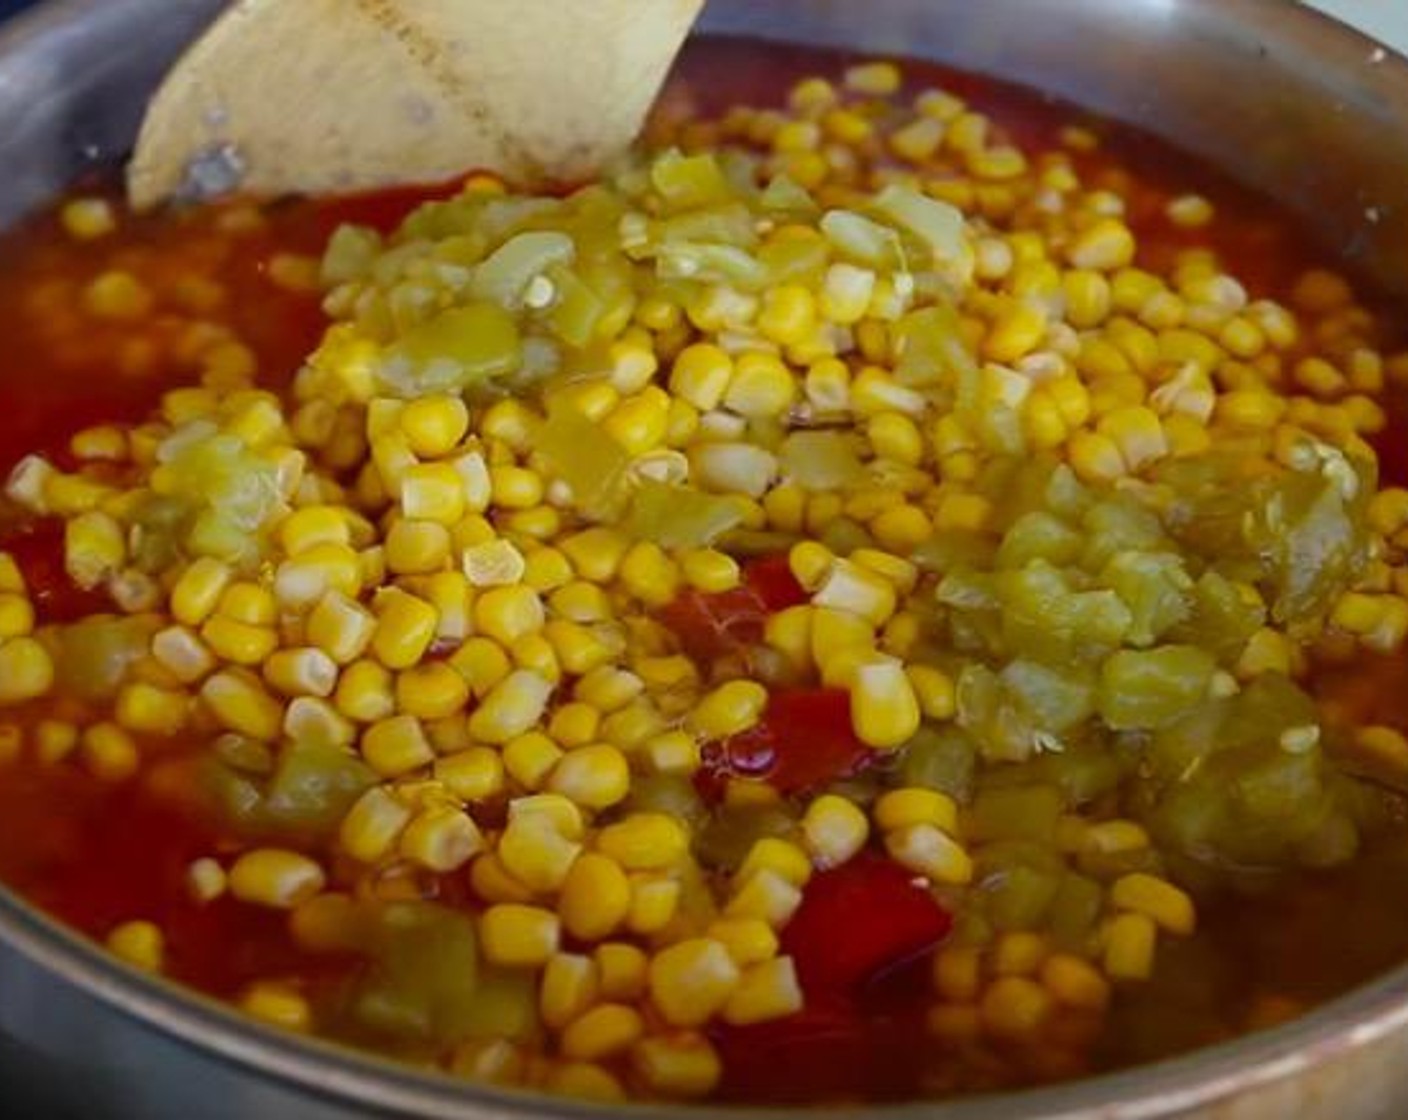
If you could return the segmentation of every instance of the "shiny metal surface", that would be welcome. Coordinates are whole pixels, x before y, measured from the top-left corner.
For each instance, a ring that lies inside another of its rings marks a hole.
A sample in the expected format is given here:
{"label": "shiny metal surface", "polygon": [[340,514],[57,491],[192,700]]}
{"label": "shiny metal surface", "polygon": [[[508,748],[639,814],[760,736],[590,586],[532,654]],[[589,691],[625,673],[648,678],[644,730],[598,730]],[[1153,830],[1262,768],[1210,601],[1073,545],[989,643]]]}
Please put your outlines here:
{"label": "shiny metal surface", "polygon": [[[1273,193],[1306,215],[1326,240],[1402,296],[1408,292],[1408,63],[1289,0],[721,0],[712,0],[706,26],[718,30],[922,56],[1013,78],[1157,132]],[[303,1120],[385,1116],[486,1120],[612,1116],[622,1112],[473,1089],[320,1044],[265,1031],[219,1006],[134,974],[0,890],[0,1029],[25,1042],[44,1081],[61,1089],[73,1114],[83,1117]],[[1043,1091],[967,1101],[848,1112],[850,1116],[951,1120],[1287,1120],[1294,1117],[1376,1120],[1408,1116],[1408,974],[1407,967],[1288,1026],[1152,1067]],[[219,6],[219,0],[57,0],[0,37],[0,221],[8,221],[48,197],[86,168],[116,158],[130,143],[144,99],[177,50]]]}

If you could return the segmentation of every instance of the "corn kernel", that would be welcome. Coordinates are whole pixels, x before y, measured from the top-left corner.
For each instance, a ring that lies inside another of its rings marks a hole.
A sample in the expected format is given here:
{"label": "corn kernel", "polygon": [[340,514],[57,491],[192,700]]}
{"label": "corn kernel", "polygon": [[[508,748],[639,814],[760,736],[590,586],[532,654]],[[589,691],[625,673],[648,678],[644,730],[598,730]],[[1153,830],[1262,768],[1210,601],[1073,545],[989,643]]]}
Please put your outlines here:
{"label": "corn kernel", "polygon": [[105,199],[93,197],[73,199],[61,209],[60,218],[66,232],[76,241],[96,241],[114,232],[117,228],[117,218],[113,206]]}
{"label": "corn kernel", "polygon": [[509,903],[491,905],[480,917],[480,944],[485,957],[491,964],[511,968],[541,968],[557,953],[560,937],[560,925],[556,914],[539,907]]}
{"label": "corn kernel", "polygon": [[216,859],[205,857],[194,861],[187,867],[186,876],[187,889],[193,900],[203,904],[211,902],[223,896],[228,888],[228,878],[225,870]]}
{"label": "corn kernel", "polygon": [[1076,473],[1083,482],[1108,483],[1125,476],[1127,467],[1118,445],[1107,435],[1085,431],[1077,431],[1073,435],[1068,446],[1069,462]]}
{"label": "corn kernel", "polygon": [[522,553],[509,541],[500,539],[486,542],[463,550],[461,557],[462,570],[472,587],[497,587],[513,585],[523,581],[527,570],[527,563]]}
{"label": "corn kernel", "polygon": [[399,494],[402,513],[406,519],[434,522],[444,526],[454,525],[467,512],[463,481],[453,465],[446,463],[426,463],[413,466],[403,472],[400,479]]}
{"label": "corn kernel", "polygon": [[446,874],[459,869],[484,848],[485,841],[474,821],[464,811],[448,806],[435,806],[423,810],[409,823],[401,834],[399,846],[400,854],[413,863],[435,873]]}
{"label": "corn kernel", "polygon": [[330,506],[309,506],[294,511],[279,524],[278,535],[285,552],[290,556],[297,556],[319,546],[328,545],[347,547],[351,541],[351,532],[348,520],[338,508]]}
{"label": "corn kernel", "polygon": [[1059,1003],[1075,1009],[1094,1012],[1103,1012],[1109,1001],[1110,991],[1108,982],[1093,965],[1079,957],[1064,953],[1056,953],[1047,958],[1041,969],[1041,982]]}
{"label": "corn kernel", "polygon": [[1103,218],[1095,223],[1077,237],[1067,248],[1067,259],[1075,268],[1105,272],[1109,272],[1126,267],[1133,261],[1136,247],[1133,235],[1124,223],[1115,218]]}
{"label": "corn kernel", "polygon": [[[976,532],[985,529],[993,511],[992,503],[981,494],[953,491],[944,493],[933,512],[933,525],[936,530],[959,532]],[[952,475],[952,468],[946,464],[944,473]]]}
{"label": "corn kernel", "polygon": [[1004,976],[994,981],[984,993],[979,1010],[985,1028],[996,1037],[1004,1039],[1022,1039],[1032,1037],[1045,1025],[1053,1010],[1053,999],[1044,987],[1032,980],[1017,976]]}
{"label": "corn kernel", "polygon": [[579,805],[596,810],[604,809],[624,799],[630,790],[630,772],[626,758],[616,747],[603,743],[579,747],[569,751],[557,764],[547,782],[548,788],[569,798]]}
{"label": "corn kernel", "polygon": [[410,715],[400,715],[378,721],[367,728],[363,735],[360,748],[363,758],[379,774],[385,777],[395,777],[412,772],[430,764],[435,756],[421,721]]}
{"label": "corn kernel", "polygon": [[245,581],[237,581],[229,585],[221,596],[217,609],[219,614],[249,626],[272,627],[278,620],[278,605],[273,595],[264,587],[256,583]]}
{"label": "corn kernel", "polygon": [[106,942],[109,951],[127,963],[148,972],[158,973],[162,971],[165,957],[165,938],[159,927],[149,921],[129,921],[116,926],[108,935]]}
{"label": "corn kernel", "polygon": [[864,846],[869,836],[869,822],[861,809],[845,798],[834,795],[822,795],[809,803],[801,821],[802,841],[815,866],[823,870],[837,867],[853,858]]}
{"label": "corn kernel", "polygon": [[697,703],[685,720],[688,730],[709,740],[720,740],[747,730],[757,724],[761,718],[767,703],[768,695],[766,688],[754,681],[740,680],[727,682],[710,692]]}
{"label": "corn kernel", "polygon": [[671,1035],[647,1038],[638,1043],[632,1051],[632,1066],[637,1075],[649,1089],[666,1097],[692,1099],[705,1097],[714,1090],[722,1076],[722,1066],[719,1058],[706,1038],[697,1034],[676,1032]]}
{"label": "corn kernel", "polygon": [[957,806],[949,796],[939,791],[916,787],[909,787],[889,791],[881,795],[872,810],[876,825],[883,831],[887,832],[923,824],[928,824],[952,835],[957,829]]}
{"label": "corn kernel", "polygon": [[476,858],[470,865],[470,885],[478,898],[491,903],[531,903],[534,899],[534,892],[510,873],[494,853],[485,853]]}
{"label": "corn kernel", "polygon": [[0,592],[24,595],[27,589],[24,577],[12,554],[0,550]]}
{"label": "corn kernel", "polygon": [[504,465],[491,467],[489,471],[493,504],[503,509],[524,510],[537,506],[542,502],[544,494],[544,482],[540,475],[523,467]]}
{"label": "corn kernel", "polygon": [[352,805],[339,826],[339,842],[342,849],[353,858],[368,864],[376,863],[392,850],[412,815],[411,810],[383,787],[377,786],[368,790]]}
{"label": "corn kernel", "polygon": [[502,758],[506,772],[517,784],[528,790],[535,790],[541,788],[564,752],[546,735],[535,731],[529,731],[514,737],[503,745]]}
{"label": "corn kernel", "polygon": [[288,1030],[305,1032],[311,1029],[313,1018],[312,1010],[306,998],[285,983],[260,982],[250,986],[240,997],[239,1006],[244,1013],[261,1022]]}
{"label": "corn kernel", "polygon": [[698,742],[693,736],[678,730],[656,735],[647,741],[643,749],[644,756],[655,773],[664,774],[692,775],[698,770],[701,763],[701,754]]}
{"label": "corn kernel", "polygon": [[615,1076],[600,1065],[586,1062],[567,1062],[550,1068],[543,1086],[550,1092],[557,1095],[605,1104],[616,1104],[625,1100],[625,1090]]}
{"label": "corn kernel", "polygon": [[739,878],[739,885],[724,910],[725,917],[762,920],[775,929],[780,929],[789,921],[802,901],[802,893],[798,886],[771,870],[762,869]]}
{"label": "corn kernel", "polygon": [[759,871],[769,871],[799,889],[807,884],[812,874],[812,864],[806,852],[795,843],[776,837],[763,837],[753,843],[736,874],[736,882],[743,883]]}
{"label": "corn kernel", "polygon": [[185,693],[174,691],[137,681],[123,687],[118,694],[114,709],[114,719],[121,726],[132,732],[160,736],[172,736],[186,725],[190,707],[190,699]]}
{"label": "corn kernel", "polygon": [[1118,915],[1110,920],[1106,929],[1103,965],[1107,975],[1116,980],[1145,980],[1152,974],[1156,929],[1153,919],[1142,913],[1131,912]]}
{"label": "corn kernel", "polygon": [[1181,935],[1192,934],[1195,924],[1195,914],[1192,901],[1186,893],[1164,880],[1144,873],[1134,873],[1123,876],[1112,885],[1109,901],[1118,909],[1127,910],[1147,916],[1168,932]]}
{"label": "corn kernel", "polygon": [[910,870],[926,876],[939,883],[962,885],[971,881],[974,869],[972,859],[959,844],[934,825],[921,823],[889,831],[885,838],[886,848],[893,859]]}
{"label": "corn kernel", "polygon": [[604,827],[597,837],[596,844],[599,851],[630,871],[645,871],[666,869],[676,864],[688,852],[689,838],[683,826],[673,818],[660,813],[639,812]]}
{"label": "corn kernel", "polygon": [[136,744],[124,729],[113,723],[100,723],[85,729],[80,740],[84,763],[93,776],[103,781],[120,782],[131,778],[137,771],[140,761]]}
{"label": "corn kernel", "polygon": [[892,660],[871,660],[857,667],[851,690],[851,724],[860,741],[877,750],[892,750],[906,743],[919,728],[921,713],[914,690],[900,663]]}
{"label": "corn kernel", "polygon": [[435,609],[422,600],[395,588],[390,588],[379,594],[375,603],[377,619],[370,645],[378,660],[388,669],[404,669],[415,665],[425,653],[434,639],[438,618]]}
{"label": "corn kernel", "polygon": [[976,1000],[982,985],[982,973],[980,952],[973,946],[949,945],[940,949],[934,958],[932,976],[935,991],[947,1000],[958,1002],[971,1002]]}
{"label": "corn kernel", "polygon": [[719,407],[733,377],[733,362],[727,353],[713,345],[700,343],[689,346],[676,357],[669,380],[669,390],[702,412],[706,412]]}
{"label": "corn kernel", "polygon": [[469,420],[468,408],[458,396],[429,396],[407,402],[399,415],[399,424],[413,453],[422,458],[437,458],[452,452],[468,432]]}
{"label": "corn kernel", "polygon": [[265,848],[252,850],[241,855],[230,868],[228,875],[230,893],[238,900],[250,904],[279,909],[291,909],[318,894],[326,885],[326,876],[320,865],[308,857],[291,851]]}
{"label": "corn kernel", "polygon": [[815,587],[811,602],[819,608],[850,612],[863,618],[872,627],[882,626],[890,617],[898,605],[894,586],[882,576],[852,561],[839,559],[832,562]]}
{"label": "corn kernel", "polygon": [[631,903],[625,926],[630,932],[639,936],[648,937],[661,933],[673,922],[678,911],[681,894],[681,884],[675,879],[647,876],[639,876],[632,881]]}
{"label": "corn kernel", "polygon": [[97,587],[122,567],[126,560],[127,551],[123,528],[112,516],[99,511],[92,511],[76,517],[65,525],[64,563],[66,572],[80,588],[91,589]]}
{"label": "corn kernel", "polygon": [[598,1061],[610,1058],[629,1050],[644,1034],[645,1026],[639,1012],[624,1004],[606,1003],[592,1008],[568,1027],[559,1038],[563,1056],[577,1060]]}
{"label": "corn kernel", "polygon": [[609,936],[627,920],[631,906],[631,887],[625,873],[615,861],[599,853],[585,853],[574,862],[563,883],[559,909],[565,928],[572,936],[583,941],[597,941]]}
{"label": "corn kernel", "polygon": [[470,689],[463,677],[451,666],[443,662],[428,662],[399,673],[394,684],[397,707],[402,712],[426,721],[446,718],[463,711],[469,699]]}
{"label": "corn kernel", "polygon": [[[205,680],[198,695],[223,728],[266,742],[276,740],[282,725],[284,713],[283,706],[265,691],[259,679],[244,670],[230,669],[217,672]],[[0,647],[1,656],[7,647]]]}
{"label": "corn kernel", "polygon": [[542,630],[545,620],[545,609],[542,601],[536,592],[525,586],[490,587],[476,598],[474,606],[474,621],[479,632],[507,647],[526,635]]}
{"label": "corn kernel", "polygon": [[784,1018],[801,1010],[803,1005],[803,995],[792,959],[788,957],[776,957],[747,968],[723,1008],[722,1019],[732,1025],[746,1025]]}
{"label": "corn kernel", "polygon": [[1036,973],[1048,955],[1048,945],[1043,935],[1029,931],[1014,931],[1003,934],[998,940],[992,952],[991,969],[996,976],[1029,976]]}
{"label": "corn kernel", "polygon": [[228,565],[207,557],[200,557],[187,567],[174,586],[171,593],[171,611],[178,621],[189,627],[199,627],[214,610],[234,574]]}
{"label": "corn kernel", "polygon": [[633,1001],[644,995],[647,986],[648,958],[643,950],[634,945],[622,942],[604,942],[594,950],[592,959],[598,967],[600,978],[600,993],[602,998],[620,1001]]}
{"label": "corn kernel", "polygon": [[334,695],[335,706],[342,715],[357,722],[371,723],[388,717],[396,710],[391,673],[375,661],[361,660],[348,665],[340,676]]}
{"label": "corn kernel", "polygon": [[1009,365],[1016,363],[1039,347],[1047,333],[1047,317],[1039,307],[1028,303],[1014,303],[1004,309],[992,325],[983,343],[983,354],[988,360]]}
{"label": "corn kernel", "polygon": [[200,636],[207,648],[224,661],[237,665],[254,666],[263,662],[278,646],[278,633],[270,627],[252,626],[221,614],[216,614],[209,618],[201,628]]}
{"label": "corn kernel", "polygon": [[358,594],[364,581],[359,555],[349,545],[334,543],[320,543],[309,547],[279,565],[274,576],[274,594],[280,603],[293,609],[308,606],[335,592],[351,598]]}
{"label": "corn kernel", "polygon": [[736,414],[755,419],[779,418],[790,408],[797,394],[797,384],[786,366],[775,355],[756,351],[743,354],[737,359],[732,376],[722,402],[723,406]]}
{"label": "corn kernel", "polygon": [[534,727],[541,719],[552,691],[552,684],[536,673],[520,669],[511,672],[490,690],[470,717],[469,728],[472,737],[480,742],[500,744],[505,743]]}
{"label": "corn kernel", "polygon": [[111,269],[100,274],[83,290],[83,306],[88,313],[99,319],[117,322],[133,322],[147,317],[156,305],[151,291],[129,272]]}
{"label": "corn kernel", "polygon": [[387,534],[384,547],[385,566],[392,572],[399,575],[427,574],[444,570],[452,560],[452,537],[446,525],[437,521],[404,519],[394,522]]}
{"label": "corn kernel", "polygon": [[907,553],[931,538],[933,534],[933,524],[922,509],[910,504],[900,504],[877,514],[869,525],[870,531],[880,545],[888,550],[899,553]]}
{"label": "corn kernel", "polygon": [[506,870],[526,886],[539,891],[555,891],[563,887],[582,849],[576,838],[563,832],[550,817],[539,814],[513,816],[500,837],[498,855]]}
{"label": "corn kernel", "polygon": [[520,1045],[505,1039],[471,1040],[456,1047],[450,1061],[449,1070],[452,1075],[483,1084],[503,1086],[515,1086],[523,1083],[527,1075],[528,1060]]}
{"label": "corn kernel", "polygon": [[[658,448],[666,440],[669,426],[671,399],[660,387],[651,385],[622,400],[602,422],[602,429],[632,457],[642,456]],[[651,353],[650,357],[652,365],[655,357]]]}
{"label": "corn kernel", "polygon": [[596,1003],[601,987],[600,967],[591,957],[560,952],[548,959],[539,988],[539,1011],[544,1023],[550,1028],[560,1031],[582,1015]]}
{"label": "corn kernel", "polygon": [[56,765],[67,759],[79,745],[79,730],[75,725],[54,719],[46,719],[39,722],[35,729],[35,756],[42,765]]}
{"label": "corn kernel", "polygon": [[504,764],[498,752],[486,747],[472,747],[438,758],[433,765],[433,778],[442,784],[455,796],[467,802],[483,801],[494,797],[503,790],[505,779]]}
{"label": "corn kernel", "polygon": [[741,981],[741,973],[723,945],[716,941],[700,938],[682,941],[663,949],[652,958],[649,968],[649,988],[652,1001],[664,1019],[674,1027],[700,1027],[722,1010]]}

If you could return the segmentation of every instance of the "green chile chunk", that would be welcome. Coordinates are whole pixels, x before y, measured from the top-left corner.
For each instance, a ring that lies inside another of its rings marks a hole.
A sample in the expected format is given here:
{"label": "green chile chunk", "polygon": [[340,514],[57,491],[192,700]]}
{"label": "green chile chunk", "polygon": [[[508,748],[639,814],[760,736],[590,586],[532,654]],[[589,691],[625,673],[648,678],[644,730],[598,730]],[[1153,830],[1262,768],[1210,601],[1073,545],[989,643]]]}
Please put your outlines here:
{"label": "green chile chunk", "polygon": [[999,675],[1007,691],[1018,703],[1037,728],[1060,733],[1087,719],[1094,711],[1094,682],[1089,673],[1078,666],[1064,672],[1036,661],[1018,659],[1006,666]]}
{"label": "green chile chunk", "polygon": [[478,302],[446,310],[406,332],[389,352],[380,373],[389,391],[406,398],[458,391],[515,372],[521,363],[522,343],[516,321],[504,308],[489,302]]}
{"label": "green chile chunk", "polygon": [[1111,728],[1117,730],[1156,729],[1175,721],[1205,700],[1216,663],[1211,653],[1193,646],[1169,645],[1146,651],[1122,650],[1111,655],[1102,665],[1097,705],[1101,716]]}
{"label": "green chile chunk", "polygon": [[[421,902],[389,903],[378,912],[372,926],[368,948],[371,966],[359,985],[353,1002],[353,1015],[362,1026],[377,1033],[402,1038],[450,1044],[472,1037],[484,1030],[486,1014],[478,981],[480,968],[475,930],[471,919],[439,905]],[[494,1014],[507,1014],[504,1007],[495,1007]]]}

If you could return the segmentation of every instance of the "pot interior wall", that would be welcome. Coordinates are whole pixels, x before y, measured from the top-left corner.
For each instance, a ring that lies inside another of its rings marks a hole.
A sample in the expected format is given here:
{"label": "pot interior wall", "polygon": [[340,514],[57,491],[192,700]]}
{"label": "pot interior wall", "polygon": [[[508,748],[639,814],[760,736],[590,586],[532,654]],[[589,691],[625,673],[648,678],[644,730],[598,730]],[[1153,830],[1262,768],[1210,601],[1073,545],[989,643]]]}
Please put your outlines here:
{"label": "pot interior wall", "polygon": [[[1408,295],[1408,211],[1400,186],[1408,180],[1408,70],[1396,57],[1318,16],[1285,19],[1287,0],[986,0],[867,0],[709,0],[703,30],[929,58],[984,74],[1008,77],[1149,130],[1220,166],[1303,214],[1328,247],[1363,269],[1395,295]],[[8,170],[0,185],[0,224],[14,220],[96,165],[117,160],[132,142],[146,96],[179,51],[221,7],[221,0],[72,0],[47,5],[7,35],[9,48],[0,71],[0,161]]]}

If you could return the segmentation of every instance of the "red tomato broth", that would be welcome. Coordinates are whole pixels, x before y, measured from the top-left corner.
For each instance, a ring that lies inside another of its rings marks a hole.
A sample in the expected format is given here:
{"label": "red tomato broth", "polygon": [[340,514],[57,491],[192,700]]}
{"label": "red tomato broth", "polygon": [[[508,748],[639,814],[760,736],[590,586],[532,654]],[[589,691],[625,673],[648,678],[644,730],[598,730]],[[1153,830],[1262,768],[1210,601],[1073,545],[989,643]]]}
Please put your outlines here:
{"label": "red tomato broth", "polygon": [[5,842],[0,847],[0,878],[48,912],[95,938],[137,914],[161,925],[167,935],[167,973],[174,978],[220,997],[233,997],[249,982],[270,976],[293,975],[315,982],[329,972],[327,959],[306,954],[289,940],[285,915],[239,904],[226,897],[204,905],[193,899],[186,881],[190,862],[221,850],[220,832],[200,812],[157,793],[151,780],[118,785],[95,783],[79,770],[55,766],[12,772],[0,787],[0,820],[5,821]]}
{"label": "red tomato broth", "polygon": [[[317,253],[331,231],[347,219],[387,228],[432,191],[401,191],[330,202],[285,202],[265,207],[261,227],[233,238],[215,232],[224,208],[125,221],[118,235],[80,246],[62,237],[51,213],[10,234],[0,274],[0,326],[9,341],[0,368],[0,387],[11,395],[1,467],[32,451],[62,452],[73,432],[92,423],[143,418],[165,389],[191,380],[191,368],[159,360],[140,376],[119,373],[111,360],[122,331],[77,332],[60,306],[105,267],[194,273],[219,279],[227,293],[220,315],[256,353],[265,384],[284,386],[323,330],[317,299],[272,284],[268,265],[275,252]],[[145,782],[114,788],[67,767],[42,768],[26,760],[0,775],[0,878],[39,906],[96,939],[133,916],[157,921],[166,933],[171,975],[211,994],[230,997],[251,980],[288,975],[323,987],[332,1006],[347,963],[299,951],[288,937],[286,916],[223,900],[203,907],[191,901],[183,880],[190,860],[220,850],[220,829],[209,820],[168,803]],[[1098,1055],[1101,1065],[1115,1067],[1203,1044],[1235,1031],[1261,993],[1272,990],[1312,1001],[1343,990],[1408,956],[1408,907],[1397,904],[1408,857],[1388,845],[1342,871],[1306,876],[1294,892],[1224,900],[1205,909],[1198,935],[1171,950],[1151,985],[1121,993]],[[904,971],[911,950],[887,962],[900,970],[867,997],[822,1002],[788,1022],[719,1032],[727,1067],[723,1096],[746,1101],[894,1098],[933,1088],[941,1061],[907,996],[927,982],[921,970]],[[1087,178],[1140,183],[1130,220],[1152,265],[1187,243],[1214,244],[1265,296],[1283,293],[1295,273],[1318,260],[1300,230],[1270,206],[1207,169],[1134,134],[1083,120],[1109,140],[1097,153],[1076,157]],[[699,100],[774,104],[791,81],[805,73],[835,70],[846,60],[807,50],[724,41],[695,45],[680,64],[676,86]],[[912,78],[970,97],[1024,144],[1051,144],[1073,117],[1068,107],[1014,87],[919,64],[908,67]],[[4,516],[10,531],[0,544],[21,553],[47,621],[88,613],[96,604],[74,598],[62,575],[58,541]],[[1166,200],[1194,189],[1216,200],[1219,215],[1210,227],[1189,235],[1162,216]],[[1374,898],[1367,934],[1344,953],[1335,914]],[[921,917],[917,952],[945,936],[949,917]],[[1393,478],[1408,477],[1402,439],[1381,442]],[[1196,1008],[1187,1030],[1153,1023],[1180,1001]],[[434,893],[453,906],[471,904],[460,878]],[[815,784],[818,775],[779,785],[789,793]],[[815,698],[827,723],[838,716],[829,699]]]}

